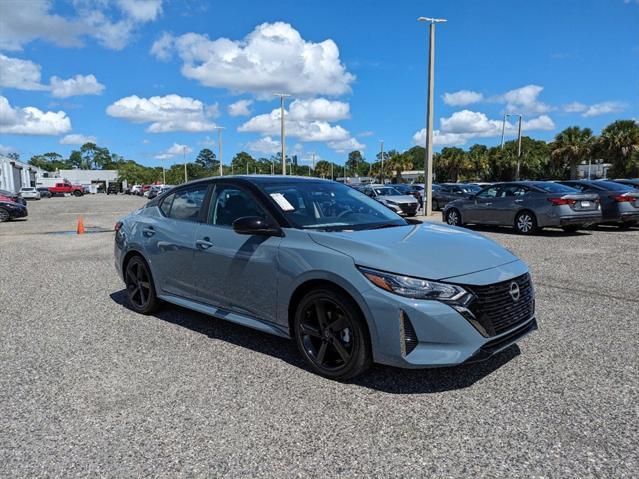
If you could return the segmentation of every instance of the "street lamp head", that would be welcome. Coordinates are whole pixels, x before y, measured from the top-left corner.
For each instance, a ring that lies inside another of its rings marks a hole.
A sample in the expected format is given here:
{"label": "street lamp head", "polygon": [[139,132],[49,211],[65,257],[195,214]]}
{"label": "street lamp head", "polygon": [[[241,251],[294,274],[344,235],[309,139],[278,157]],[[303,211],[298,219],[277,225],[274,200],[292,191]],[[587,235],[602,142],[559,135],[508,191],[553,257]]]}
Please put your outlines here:
{"label": "street lamp head", "polygon": [[276,93],[273,95],[280,97],[288,97],[292,96],[290,94],[282,93]]}
{"label": "street lamp head", "polygon": [[436,18],[423,17],[419,17],[417,20],[421,22],[440,23],[444,23],[448,21],[446,19]]}

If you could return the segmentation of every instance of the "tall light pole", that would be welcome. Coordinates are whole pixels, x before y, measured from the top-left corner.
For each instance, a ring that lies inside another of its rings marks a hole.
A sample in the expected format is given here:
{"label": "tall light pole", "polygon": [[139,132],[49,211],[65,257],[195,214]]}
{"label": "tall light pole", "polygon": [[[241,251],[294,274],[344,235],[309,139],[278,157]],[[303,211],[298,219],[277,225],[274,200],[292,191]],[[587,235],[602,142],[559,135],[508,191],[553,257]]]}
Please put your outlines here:
{"label": "tall light pole", "polygon": [[161,159],[162,172],[163,176],[163,185],[167,184],[166,183],[166,180],[164,164],[164,159]]}
{"label": "tall light pole", "polygon": [[219,170],[220,176],[223,176],[222,152],[222,138],[221,134],[223,129],[226,127],[216,126],[212,129],[217,130],[218,134],[218,152]]}
{"label": "tall light pole", "polygon": [[384,141],[380,139],[380,146],[381,166],[381,170],[380,177],[382,185],[384,184]]}
{"label": "tall light pole", "polygon": [[183,149],[183,154],[184,168],[184,172],[185,184],[188,180],[187,176],[187,172],[186,153],[186,146],[184,146]]}
{"label": "tall light pole", "polygon": [[522,131],[522,121],[523,115],[516,113],[505,113],[503,119],[502,132],[501,149],[504,150],[504,137],[506,121],[507,117],[511,116],[518,117],[518,146],[517,163],[515,176],[515,180],[519,180],[520,175],[521,157]]}
{"label": "tall light pole", "polygon": [[433,167],[432,163],[433,157],[433,134],[434,100],[434,59],[435,37],[435,25],[438,23],[445,23],[446,19],[419,17],[417,21],[430,23],[429,40],[429,56],[428,79],[427,109],[426,122],[425,174],[424,187],[425,192],[424,205],[424,214],[428,216],[432,214],[432,175]]}
{"label": "tall light pole", "polygon": [[285,127],[284,110],[284,106],[285,98],[291,95],[284,93],[278,93],[274,95],[280,97],[280,104],[281,126],[281,145],[282,167],[282,174],[286,176],[286,167],[285,144]]}

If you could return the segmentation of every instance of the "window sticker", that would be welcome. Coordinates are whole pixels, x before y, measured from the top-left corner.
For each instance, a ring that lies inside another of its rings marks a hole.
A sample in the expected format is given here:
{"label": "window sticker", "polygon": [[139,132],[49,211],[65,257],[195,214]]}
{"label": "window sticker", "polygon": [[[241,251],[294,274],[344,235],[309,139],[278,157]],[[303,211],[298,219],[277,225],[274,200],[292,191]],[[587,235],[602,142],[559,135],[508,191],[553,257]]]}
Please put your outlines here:
{"label": "window sticker", "polygon": [[295,209],[285,197],[280,193],[271,193],[270,195],[273,199],[283,211],[294,211]]}

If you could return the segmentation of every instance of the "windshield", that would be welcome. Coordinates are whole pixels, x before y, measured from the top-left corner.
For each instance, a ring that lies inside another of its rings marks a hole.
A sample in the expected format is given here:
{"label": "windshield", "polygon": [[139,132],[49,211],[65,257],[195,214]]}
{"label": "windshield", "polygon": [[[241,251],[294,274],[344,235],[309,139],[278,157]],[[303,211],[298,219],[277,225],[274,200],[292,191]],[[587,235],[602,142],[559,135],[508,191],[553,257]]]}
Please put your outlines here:
{"label": "windshield", "polygon": [[557,183],[547,182],[539,182],[534,184],[534,186],[546,192],[553,193],[557,193],[570,194],[579,193],[579,190],[568,186]]}
{"label": "windshield", "polygon": [[610,191],[632,191],[636,189],[631,186],[610,181],[603,180],[599,180],[593,183],[600,188]]}
{"label": "windshield", "polygon": [[373,188],[377,196],[387,196],[402,195],[399,191],[392,187],[381,187],[377,188]]}
{"label": "windshield", "polygon": [[285,182],[260,185],[295,228],[331,231],[358,230],[407,225],[406,221],[380,203],[352,188],[338,183],[321,181],[302,181],[298,182]]}

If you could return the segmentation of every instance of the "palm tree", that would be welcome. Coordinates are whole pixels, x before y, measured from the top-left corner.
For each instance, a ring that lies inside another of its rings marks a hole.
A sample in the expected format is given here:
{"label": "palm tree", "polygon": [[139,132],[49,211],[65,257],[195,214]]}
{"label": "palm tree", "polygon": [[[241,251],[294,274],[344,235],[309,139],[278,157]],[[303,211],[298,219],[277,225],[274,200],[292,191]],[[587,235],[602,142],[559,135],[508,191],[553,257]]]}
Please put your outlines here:
{"label": "palm tree", "polygon": [[401,154],[396,152],[388,159],[388,166],[389,170],[396,172],[396,179],[398,183],[401,178],[401,173],[406,170],[410,170],[413,165],[412,161],[410,157],[403,153]]}
{"label": "palm tree", "polygon": [[315,167],[314,174],[319,176],[323,178],[325,178],[331,174],[331,165],[328,161],[324,160],[321,160],[316,163]]}
{"label": "palm tree", "polygon": [[556,135],[551,147],[552,148],[551,155],[554,159],[559,159],[569,165],[570,169],[570,179],[577,179],[577,166],[580,162],[589,158],[595,143],[595,138],[589,128],[580,128],[576,126],[572,126],[565,129]]}
{"label": "palm tree", "polygon": [[639,175],[639,165],[636,160],[639,149],[639,124],[632,120],[618,120],[604,128],[599,139],[599,145],[605,154],[613,164],[613,170],[611,173],[616,176],[635,176]]}

